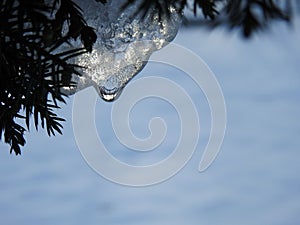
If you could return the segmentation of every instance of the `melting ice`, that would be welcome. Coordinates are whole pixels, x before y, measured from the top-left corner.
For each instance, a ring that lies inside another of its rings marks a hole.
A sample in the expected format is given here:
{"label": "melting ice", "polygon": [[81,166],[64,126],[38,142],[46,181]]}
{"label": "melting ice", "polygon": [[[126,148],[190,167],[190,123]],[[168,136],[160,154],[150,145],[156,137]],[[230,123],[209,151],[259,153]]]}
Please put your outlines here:
{"label": "melting ice", "polygon": [[[77,82],[77,87],[72,89],[64,89],[64,92],[69,95],[73,94],[80,90],[90,86],[94,86],[101,98],[107,101],[112,101],[118,97],[124,87],[146,64],[151,54],[155,51],[160,49],[175,38],[181,21],[181,13],[174,8],[169,7],[170,13],[170,18],[160,18],[151,11],[143,20],[141,16],[131,17],[138,8],[140,1],[136,1],[133,5],[122,11],[119,9],[126,1],[122,0],[118,1],[109,1],[104,5],[93,0],[77,0],[76,2],[83,10],[87,23],[96,29],[97,36],[97,40],[91,53],[87,53],[78,57],[74,62],[86,68],[81,71],[84,76],[72,78]],[[79,41],[74,41],[73,45],[79,44]]]}

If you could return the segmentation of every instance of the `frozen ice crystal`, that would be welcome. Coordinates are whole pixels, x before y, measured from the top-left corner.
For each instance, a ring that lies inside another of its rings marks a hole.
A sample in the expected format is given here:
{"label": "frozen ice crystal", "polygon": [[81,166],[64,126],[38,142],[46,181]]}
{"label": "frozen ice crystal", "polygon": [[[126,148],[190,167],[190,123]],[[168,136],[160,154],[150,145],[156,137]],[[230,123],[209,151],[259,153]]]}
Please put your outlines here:
{"label": "frozen ice crystal", "polygon": [[[150,8],[150,13],[143,19],[139,16],[131,17],[138,8],[140,1],[137,1],[131,6],[122,11],[119,7],[124,4],[125,0],[116,1],[110,0],[107,4],[103,5],[92,0],[77,0],[76,2],[83,10],[87,23],[96,29],[97,39],[92,52],[81,55],[74,62],[84,67],[81,72],[84,76],[73,78],[77,83],[77,88],[66,88],[63,90],[66,94],[70,95],[82,89],[90,86],[94,86],[101,98],[107,101],[112,101],[118,97],[124,87],[136,74],[140,72],[153,52],[160,49],[175,38],[181,21],[181,14],[174,8],[169,7],[170,13],[170,18],[163,17],[160,19]],[[72,42],[74,46],[79,45],[79,40]]]}

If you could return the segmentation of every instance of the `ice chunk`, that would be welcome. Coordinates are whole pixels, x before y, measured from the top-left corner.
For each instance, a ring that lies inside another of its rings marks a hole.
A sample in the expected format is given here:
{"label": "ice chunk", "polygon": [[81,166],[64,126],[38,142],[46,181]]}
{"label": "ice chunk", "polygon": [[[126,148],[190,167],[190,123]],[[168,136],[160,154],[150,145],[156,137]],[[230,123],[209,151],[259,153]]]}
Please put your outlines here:
{"label": "ice chunk", "polygon": [[[162,17],[161,19],[154,13],[154,9],[150,9],[148,14],[143,20],[140,15],[133,17],[132,16],[136,11],[141,1],[137,1],[131,6],[122,11],[120,8],[126,1],[109,1],[105,5],[98,3],[93,0],[77,0],[76,3],[83,9],[86,21],[91,26],[95,28],[98,38],[91,53],[87,53],[78,57],[74,62],[86,68],[81,70],[83,76],[74,78],[77,83],[77,87],[72,89],[64,89],[64,92],[70,95],[84,88],[91,86],[95,87],[101,98],[107,101],[112,101],[118,97],[124,87],[145,65],[151,54],[155,51],[160,49],[175,38],[181,21],[181,14],[177,9],[170,7],[170,17],[166,18]],[[75,46],[81,44],[78,40],[71,43]]]}

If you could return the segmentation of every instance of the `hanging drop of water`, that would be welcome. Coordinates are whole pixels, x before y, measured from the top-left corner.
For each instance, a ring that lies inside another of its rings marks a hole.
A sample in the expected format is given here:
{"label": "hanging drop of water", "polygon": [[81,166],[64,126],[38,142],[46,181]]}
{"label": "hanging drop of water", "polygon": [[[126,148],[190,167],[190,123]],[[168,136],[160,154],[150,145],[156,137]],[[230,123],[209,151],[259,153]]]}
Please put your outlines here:
{"label": "hanging drop of water", "polygon": [[102,99],[109,102],[116,100],[120,95],[123,89],[124,88],[117,88],[108,90],[105,86],[101,86],[100,88],[99,86],[99,94]]}

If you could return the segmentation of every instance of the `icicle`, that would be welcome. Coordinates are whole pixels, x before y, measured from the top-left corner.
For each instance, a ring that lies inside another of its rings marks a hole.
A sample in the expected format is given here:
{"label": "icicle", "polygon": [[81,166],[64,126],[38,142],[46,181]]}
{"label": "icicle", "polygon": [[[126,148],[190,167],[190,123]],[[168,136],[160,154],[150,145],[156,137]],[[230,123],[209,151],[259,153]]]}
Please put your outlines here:
{"label": "icicle", "polygon": [[[81,71],[83,76],[76,79],[77,87],[72,89],[66,89],[63,91],[69,95],[73,94],[82,89],[90,86],[94,86],[102,99],[109,101],[115,100],[120,94],[124,87],[136,74],[140,72],[153,52],[160,49],[175,38],[181,21],[181,14],[173,8],[170,8],[170,15],[169,19],[165,18],[159,19],[157,15],[152,18],[153,13],[151,13],[141,20],[141,16],[131,17],[138,8],[140,1],[138,1],[133,5],[122,11],[119,8],[127,1],[110,1],[104,5],[97,3],[93,0],[78,0],[78,4],[82,8],[88,24],[95,28],[98,37],[92,52],[79,56],[74,62],[85,68]],[[79,39],[72,44],[79,45]]]}

